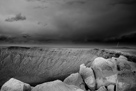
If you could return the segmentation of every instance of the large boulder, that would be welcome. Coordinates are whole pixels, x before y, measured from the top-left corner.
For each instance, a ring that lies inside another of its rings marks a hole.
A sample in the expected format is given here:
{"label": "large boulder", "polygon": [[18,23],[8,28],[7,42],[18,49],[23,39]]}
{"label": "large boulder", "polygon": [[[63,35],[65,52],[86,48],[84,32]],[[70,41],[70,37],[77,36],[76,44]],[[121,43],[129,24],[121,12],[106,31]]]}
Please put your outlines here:
{"label": "large boulder", "polygon": [[[100,76],[105,77],[106,76],[110,76],[116,73],[115,68],[116,70],[115,63],[112,62],[111,59],[106,59],[102,57],[98,57],[92,62],[92,66],[94,70],[96,73],[96,76]],[[98,72],[95,71],[97,70]],[[99,71],[100,71],[100,72],[99,73]]]}
{"label": "large boulder", "polygon": [[116,87],[116,91],[133,91],[131,90],[136,89],[136,64],[132,62],[128,61],[128,59],[126,57],[122,56],[118,57],[120,58],[114,58],[116,62],[117,68],[117,80]]}
{"label": "large boulder", "polygon": [[120,71],[133,71],[131,72],[136,71],[136,64],[132,62],[128,61],[129,60],[125,57],[121,55],[119,58],[116,58],[117,66],[117,70]]}
{"label": "large boulder", "polygon": [[92,67],[95,73],[96,77],[97,89],[101,87],[102,86],[107,86],[111,84],[116,84],[117,78],[116,68],[115,63],[110,60],[112,59],[105,59],[101,57],[99,57],[95,59],[92,63]]}
{"label": "large boulder", "polygon": [[136,89],[136,73],[133,73],[129,71],[128,72],[126,71],[127,72],[122,72],[118,73],[118,77],[117,80],[118,78],[116,86],[116,88],[117,86],[116,91],[133,91],[133,89]]}
{"label": "large boulder", "polygon": [[88,87],[88,88],[92,90],[92,91],[95,90],[96,84],[96,82],[93,70],[91,69],[93,68],[86,67],[83,63],[82,65],[81,63],[79,72],[84,80],[84,81]]}
{"label": "large boulder", "polygon": [[68,84],[69,85],[74,85],[84,90],[85,90],[85,85],[81,76],[79,73],[74,73],[72,74],[66,78],[64,79],[64,83]]}
{"label": "large boulder", "polygon": [[12,78],[4,84],[1,88],[1,91],[31,91],[31,86],[29,84],[25,83],[13,78]]}
{"label": "large boulder", "polygon": [[55,80],[55,81],[45,83],[38,85],[31,90],[34,91],[85,91],[81,89],[76,86],[72,85],[68,85],[63,82],[59,80]]}

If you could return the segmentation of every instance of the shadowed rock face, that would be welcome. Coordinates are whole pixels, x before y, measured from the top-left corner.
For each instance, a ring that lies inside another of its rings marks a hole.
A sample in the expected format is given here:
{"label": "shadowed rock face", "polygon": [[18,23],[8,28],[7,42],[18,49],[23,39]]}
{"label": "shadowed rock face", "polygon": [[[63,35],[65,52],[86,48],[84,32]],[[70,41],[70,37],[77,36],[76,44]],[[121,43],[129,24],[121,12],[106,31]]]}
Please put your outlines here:
{"label": "shadowed rock face", "polygon": [[72,73],[77,72],[78,72],[80,64],[84,63],[86,66],[90,66],[93,60],[97,57],[111,58],[112,57],[118,57],[121,55],[122,55],[126,56],[129,60],[134,62],[136,59],[136,57],[126,54],[124,54],[120,52],[116,52],[107,50],[93,49],[84,49],[66,48],[40,48],[32,47],[34,48],[26,47],[6,47],[4,48],[0,48],[0,85],[1,87],[5,82],[11,78],[15,78],[32,85],[36,85],[36,84],[44,82],[53,80],[58,79],[62,80]]}

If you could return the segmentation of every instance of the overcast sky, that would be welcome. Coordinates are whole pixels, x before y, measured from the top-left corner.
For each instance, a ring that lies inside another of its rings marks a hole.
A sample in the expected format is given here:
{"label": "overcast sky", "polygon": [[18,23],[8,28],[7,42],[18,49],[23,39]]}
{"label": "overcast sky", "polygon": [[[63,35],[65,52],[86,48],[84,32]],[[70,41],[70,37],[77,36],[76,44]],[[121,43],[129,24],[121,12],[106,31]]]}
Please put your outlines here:
{"label": "overcast sky", "polygon": [[63,40],[63,41],[67,40],[72,41],[72,40],[76,41],[77,40],[81,41],[94,40],[105,40],[122,36],[127,34],[134,33],[135,33],[136,29],[136,0],[0,0],[0,36],[17,37],[19,37],[27,34],[30,37],[35,40],[43,40],[43,41],[47,39],[58,40]]}

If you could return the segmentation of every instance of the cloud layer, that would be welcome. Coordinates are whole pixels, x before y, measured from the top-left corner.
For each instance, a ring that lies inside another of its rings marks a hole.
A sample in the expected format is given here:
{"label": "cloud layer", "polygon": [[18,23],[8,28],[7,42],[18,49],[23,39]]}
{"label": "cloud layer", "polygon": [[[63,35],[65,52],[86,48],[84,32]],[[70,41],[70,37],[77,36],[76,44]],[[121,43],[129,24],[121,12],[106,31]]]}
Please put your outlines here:
{"label": "cloud layer", "polygon": [[[136,1],[134,0],[80,0],[1,0],[0,3],[0,9],[1,13],[0,15],[0,19],[5,21],[0,22],[0,33],[6,35],[11,35],[17,37],[19,37],[16,35],[20,35],[27,34],[33,38],[33,40],[37,41],[45,41],[49,40],[60,41],[89,42],[96,41],[96,42],[103,41],[107,39],[114,38],[133,32],[136,30],[136,10],[135,12],[136,5]],[[19,21],[17,22],[14,21]]]}
{"label": "cloud layer", "polygon": [[13,17],[12,17],[5,19],[5,21],[10,22],[18,21],[25,20],[26,20],[26,17],[21,15],[21,13],[18,14]]}

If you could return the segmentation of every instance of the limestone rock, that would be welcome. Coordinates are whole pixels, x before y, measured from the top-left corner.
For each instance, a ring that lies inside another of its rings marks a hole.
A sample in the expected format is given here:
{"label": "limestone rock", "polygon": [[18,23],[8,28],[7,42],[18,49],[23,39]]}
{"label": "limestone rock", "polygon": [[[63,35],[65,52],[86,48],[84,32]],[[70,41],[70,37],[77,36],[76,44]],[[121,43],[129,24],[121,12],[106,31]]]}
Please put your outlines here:
{"label": "limestone rock", "polygon": [[25,83],[13,78],[12,78],[4,84],[1,88],[1,91],[31,91],[31,86],[29,84]]}
{"label": "limestone rock", "polygon": [[79,73],[80,73],[85,82],[89,88],[89,89],[94,90],[96,85],[96,82],[93,70],[91,69],[93,68],[89,68],[87,67],[83,64],[81,64],[80,67]]}
{"label": "limestone rock", "polygon": [[34,91],[85,91],[81,89],[76,86],[72,85],[68,85],[59,80],[55,80],[55,81],[45,83],[38,85],[31,90]]}
{"label": "limestone rock", "polygon": [[84,90],[85,90],[85,86],[82,78],[80,74],[78,73],[74,73],[72,74],[66,78],[65,77],[64,83],[68,84],[69,85],[74,85]]}
{"label": "limestone rock", "polygon": [[102,86],[106,86],[110,84],[116,84],[117,79],[117,75],[116,70],[115,63],[110,60],[112,59],[105,59],[101,57],[99,57],[95,59],[92,63],[92,67],[94,70],[96,77],[97,89],[101,87]]}
{"label": "limestone rock", "polygon": [[95,91],[109,91],[104,87],[106,86],[103,86],[101,87],[97,90]]}
{"label": "limestone rock", "polygon": [[111,85],[107,86],[108,91],[114,91],[115,87],[115,85]]}
{"label": "limestone rock", "polygon": [[[93,66],[95,72],[97,70],[101,72],[96,72],[96,76],[103,76],[101,77],[109,76],[114,74],[115,64],[114,63],[109,60],[111,59],[105,59],[101,57],[97,57],[92,63],[92,68]],[[98,74],[97,75],[97,73],[98,73]]]}

